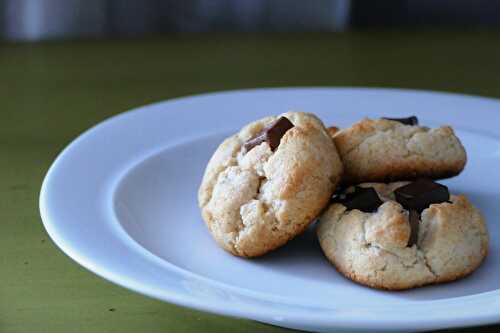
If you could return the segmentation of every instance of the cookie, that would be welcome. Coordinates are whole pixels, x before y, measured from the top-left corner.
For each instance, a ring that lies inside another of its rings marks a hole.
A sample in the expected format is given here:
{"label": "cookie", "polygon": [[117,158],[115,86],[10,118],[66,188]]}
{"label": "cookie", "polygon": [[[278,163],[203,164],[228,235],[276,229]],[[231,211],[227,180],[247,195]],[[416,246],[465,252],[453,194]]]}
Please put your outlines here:
{"label": "cookie", "polygon": [[[464,277],[477,269],[487,254],[488,248],[488,235],[484,220],[480,212],[462,195],[449,195],[446,201],[431,204],[424,208],[421,196],[411,192],[415,190],[414,183],[403,182],[387,183],[366,183],[348,189],[348,193],[335,199],[321,217],[317,232],[321,247],[325,255],[338,271],[351,280],[369,287],[392,290],[402,290],[426,285],[451,281]],[[443,187],[432,185],[423,192],[431,203],[443,200]],[[381,202],[376,203],[374,198],[368,198],[367,189],[373,189]],[[363,208],[356,201],[357,195],[365,196]]]}
{"label": "cookie", "polygon": [[344,172],[343,185],[350,185],[365,182],[387,182],[399,180],[410,180],[422,177],[437,179],[445,178],[457,175],[462,171],[466,163],[466,153],[464,148],[451,127],[447,126],[431,129],[419,126],[416,117],[400,119],[370,119],[366,118],[348,128],[339,130],[333,127],[328,130],[335,143],[344,165]]}
{"label": "cookie", "polygon": [[341,177],[342,165],[334,144],[322,123],[316,116],[307,113],[289,112],[276,117],[268,117],[254,122],[244,127],[236,134],[226,139],[217,149],[208,164],[198,194],[198,199],[203,218],[212,236],[221,247],[235,255],[245,257],[259,256],[280,246],[304,230],[317,216],[328,202]]}

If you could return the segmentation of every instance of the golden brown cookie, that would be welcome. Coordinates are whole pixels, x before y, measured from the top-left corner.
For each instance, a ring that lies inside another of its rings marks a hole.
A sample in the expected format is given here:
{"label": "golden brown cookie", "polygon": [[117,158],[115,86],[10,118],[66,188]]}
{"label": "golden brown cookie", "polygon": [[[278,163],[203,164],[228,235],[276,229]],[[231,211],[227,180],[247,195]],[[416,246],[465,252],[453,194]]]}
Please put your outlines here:
{"label": "golden brown cookie", "polygon": [[407,125],[397,121],[384,119],[370,119],[366,118],[350,127],[339,130],[329,130],[344,164],[344,171],[343,184],[350,185],[365,182],[385,182],[401,180],[409,180],[421,177],[436,179],[445,178],[457,175],[462,171],[466,163],[466,153],[464,148],[451,127],[446,126],[433,129],[416,125]]}
{"label": "golden brown cookie", "polygon": [[[335,147],[322,122],[312,114],[293,112],[289,112],[276,117],[268,117],[251,123],[223,142],[215,152],[208,164],[199,191],[199,205],[206,224],[213,237],[221,247],[237,256],[250,257],[262,255],[282,245],[305,229],[316,217],[328,202],[341,177],[342,165]],[[274,125],[282,116],[289,120],[294,127],[282,129],[282,137],[266,141],[267,132],[262,130]]]}
{"label": "golden brown cookie", "polygon": [[409,217],[409,211],[396,201],[393,191],[407,184],[407,181],[387,184],[368,183],[357,185],[363,188],[374,188],[383,203],[374,212],[366,212],[356,209],[348,209],[343,203],[332,203],[321,217],[317,233],[321,247],[325,255],[338,271],[355,282],[376,288],[395,290],[407,289],[430,284],[451,281],[464,277],[477,269],[487,254],[488,246],[488,235],[484,220],[479,211],[462,195],[451,195],[448,202],[432,204],[421,212],[415,244],[409,244],[412,232]]}

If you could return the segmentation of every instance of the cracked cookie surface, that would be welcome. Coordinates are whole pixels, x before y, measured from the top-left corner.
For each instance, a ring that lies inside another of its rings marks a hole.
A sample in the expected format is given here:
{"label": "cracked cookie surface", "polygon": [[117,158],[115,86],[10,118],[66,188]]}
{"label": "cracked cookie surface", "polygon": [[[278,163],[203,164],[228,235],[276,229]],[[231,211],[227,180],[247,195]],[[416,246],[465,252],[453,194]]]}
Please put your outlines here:
{"label": "cracked cookie surface", "polygon": [[433,129],[415,125],[411,126],[402,124],[396,121],[384,119],[370,119],[366,118],[350,127],[339,130],[333,127],[329,128],[329,132],[335,143],[345,168],[343,180],[344,184],[350,185],[363,182],[383,182],[399,180],[407,180],[422,177],[437,179],[450,177],[459,174],[464,168],[466,161],[466,153],[464,148],[451,127],[446,126]]}
{"label": "cracked cookie surface", "polygon": [[366,183],[357,185],[363,187],[373,187],[384,202],[375,213],[364,213],[357,209],[347,210],[344,205],[337,203],[331,204],[321,217],[317,232],[321,247],[325,255],[338,271],[353,281],[375,288],[394,290],[408,289],[429,284],[452,281],[472,273],[481,263],[487,254],[488,248],[488,235],[484,220],[479,211],[462,195],[451,195],[450,202],[432,204],[421,213],[417,243],[410,247],[407,246],[411,231],[408,219],[408,211],[395,201],[393,191],[397,188],[407,184],[407,182],[385,183]]}
{"label": "cracked cookie surface", "polygon": [[[198,194],[198,199],[204,221],[215,240],[221,247],[235,255],[246,257],[252,257],[262,255],[282,245],[305,229],[317,216],[328,202],[341,177],[342,165],[334,144],[320,120],[312,114],[296,112],[289,112],[276,117],[268,117],[254,122],[244,127],[236,134],[226,139],[217,149],[208,164]],[[243,144],[281,116],[285,116],[295,126],[285,132],[277,148],[273,152],[266,141],[246,151]]]}

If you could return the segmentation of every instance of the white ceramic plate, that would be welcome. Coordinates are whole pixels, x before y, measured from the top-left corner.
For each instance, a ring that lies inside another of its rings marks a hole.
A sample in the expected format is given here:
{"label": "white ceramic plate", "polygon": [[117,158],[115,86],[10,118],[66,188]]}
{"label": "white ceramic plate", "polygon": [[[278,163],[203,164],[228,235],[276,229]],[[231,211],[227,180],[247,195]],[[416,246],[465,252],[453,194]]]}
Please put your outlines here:
{"label": "white ceramic plate", "polygon": [[[418,91],[382,89],[318,88],[268,89],[226,92],[182,98],[150,105],[112,118],[87,131],[67,147],[54,162],[43,183],[40,200],[40,210],[47,231],[61,249],[84,267],[117,284],[158,299],[218,314],[248,318],[285,327],[326,332],[338,331],[409,331],[484,324],[500,321],[500,247],[495,240],[500,238],[500,171],[500,101],[477,97]],[[206,163],[219,143],[246,123],[270,114],[278,114],[291,109],[314,112],[328,124],[346,126],[364,117],[417,115],[422,123],[431,126],[452,124],[467,149],[469,160],[465,170],[459,177],[444,181],[454,193],[464,193],[485,213],[492,240],[489,256],[481,268],[471,276],[458,282],[403,292],[386,292],[369,289],[355,284],[340,276],[325,260],[311,229],[277,251],[258,259],[246,260],[231,256],[216,246],[201,219],[197,205],[197,191]]]}

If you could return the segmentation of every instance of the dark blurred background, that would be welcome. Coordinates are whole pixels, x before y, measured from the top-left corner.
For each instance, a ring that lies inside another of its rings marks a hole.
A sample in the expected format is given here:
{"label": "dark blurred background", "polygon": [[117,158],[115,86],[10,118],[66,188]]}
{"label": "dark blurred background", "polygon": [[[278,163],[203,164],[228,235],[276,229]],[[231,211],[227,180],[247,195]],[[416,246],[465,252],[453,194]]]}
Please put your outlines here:
{"label": "dark blurred background", "polygon": [[383,1],[343,0],[316,0],[312,1],[294,0],[126,0],[0,0],[0,36],[7,40],[30,40],[142,36],[156,34],[179,32],[239,31],[245,32],[302,31],[341,31],[374,27],[462,27],[479,28],[500,27],[500,1],[484,0],[387,0]]}

